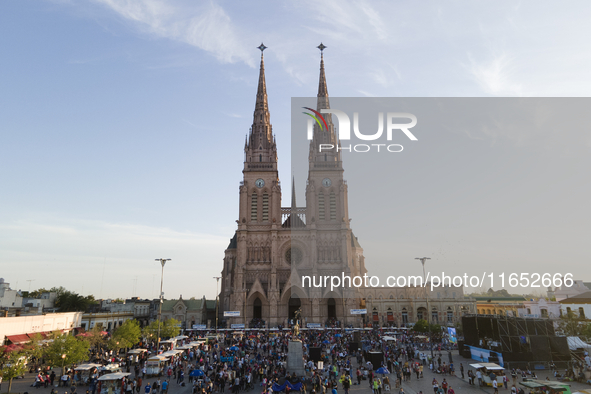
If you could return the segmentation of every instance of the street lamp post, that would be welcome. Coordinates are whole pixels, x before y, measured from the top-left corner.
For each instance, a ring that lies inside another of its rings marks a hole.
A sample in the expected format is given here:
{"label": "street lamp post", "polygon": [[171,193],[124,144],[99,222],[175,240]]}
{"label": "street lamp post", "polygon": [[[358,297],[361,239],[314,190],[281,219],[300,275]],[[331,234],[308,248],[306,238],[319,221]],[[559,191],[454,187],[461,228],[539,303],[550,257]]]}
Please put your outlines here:
{"label": "street lamp post", "polygon": [[215,331],[217,334],[218,330],[218,322],[219,314],[218,305],[219,285],[219,280],[222,278],[220,277],[214,277],[215,280],[216,278],[216,306],[215,325]]}
{"label": "street lamp post", "polygon": [[427,308],[427,319],[429,336],[431,353],[431,357],[432,361],[434,359],[433,346],[431,327],[430,328],[431,320],[431,315],[430,317],[431,311],[429,305],[429,299],[427,291],[426,277],[425,270],[425,261],[431,259],[427,257],[422,257],[424,258],[414,258],[421,261],[423,273],[423,282],[425,290],[425,296]]}
{"label": "street lamp post", "polygon": [[167,259],[161,258],[159,259],[155,259],[155,261],[159,261],[161,264],[161,280],[160,293],[159,302],[160,300],[158,319],[158,330],[157,347],[156,354],[158,354],[159,350],[159,346],[161,338],[160,339],[161,323],[161,315],[163,299],[163,270],[166,263],[166,262],[171,260],[172,259]]}
{"label": "street lamp post", "polygon": [[66,355],[67,354],[62,354],[61,359],[62,357],[62,376],[64,376],[64,366]]}
{"label": "street lamp post", "polygon": [[243,309],[244,321],[244,325],[246,329],[247,324],[246,307],[247,302],[247,298],[249,291],[249,289],[245,289],[244,304]]}

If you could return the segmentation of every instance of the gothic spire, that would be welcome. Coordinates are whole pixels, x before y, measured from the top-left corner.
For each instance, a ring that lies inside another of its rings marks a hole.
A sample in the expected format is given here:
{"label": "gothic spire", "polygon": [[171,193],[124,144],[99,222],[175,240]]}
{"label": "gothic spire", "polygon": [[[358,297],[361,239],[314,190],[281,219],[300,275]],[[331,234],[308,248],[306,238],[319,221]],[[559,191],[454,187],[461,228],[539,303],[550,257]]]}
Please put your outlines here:
{"label": "gothic spire", "polygon": [[268,101],[267,97],[265,76],[264,61],[264,56],[263,52],[267,47],[262,43],[258,48],[261,52],[261,56],[260,69],[257,93],[256,100],[254,117],[253,126],[263,124],[268,124],[269,120]]}
{"label": "gothic spire", "polygon": [[[310,146],[311,150],[310,156],[312,161],[340,161],[340,152],[336,150],[338,143],[335,132],[335,128],[330,114],[324,114],[324,118],[326,122],[324,127],[316,124],[314,126],[314,136]],[[317,47],[321,52],[320,72],[317,99],[317,111],[321,112],[322,109],[329,109],[330,107],[323,56],[323,52],[327,47],[322,43]],[[319,144],[330,144],[334,146],[335,151],[326,152],[321,154],[318,150]]]}
{"label": "gothic spire", "polygon": [[276,163],[268,167],[275,169],[277,158],[276,151],[276,147],[272,131],[272,126],[270,122],[270,115],[268,105],[265,76],[264,59],[264,51],[267,47],[262,43],[257,47],[261,52],[261,58],[259,76],[255,107],[253,115],[253,121],[248,138],[247,145],[245,148],[246,153],[245,162],[257,162]]}
{"label": "gothic spire", "polygon": [[321,51],[320,74],[317,98],[317,110],[330,108],[328,97],[328,92],[324,64],[323,56],[323,52],[327,47],[321,43],[317,48]]}

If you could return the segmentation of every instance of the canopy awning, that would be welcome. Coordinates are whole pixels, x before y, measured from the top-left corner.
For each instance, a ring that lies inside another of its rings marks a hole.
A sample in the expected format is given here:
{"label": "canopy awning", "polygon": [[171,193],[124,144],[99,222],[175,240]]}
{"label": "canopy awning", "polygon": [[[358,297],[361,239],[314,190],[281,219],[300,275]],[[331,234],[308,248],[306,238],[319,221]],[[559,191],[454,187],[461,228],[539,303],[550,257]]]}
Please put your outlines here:
{"label": "canopy awning", "polygon": [[111,380],[115,380],[122,379],[132,374],[130,373],[116,372],[118,373],[113,373],[104,375],[98,378],[99,381]]}
{"label": "canopy awning", "polygon": [[470,366],[476,369],[485,368],[485,369],[494,371],[495,370],[504,370],[504,368],[497,364],[493,363],[478,363],[474,364],[470,364]]}
{"label": "canopy awning", "polygon": [[19,344],[26,343],[30,341],[30,338],[26,335],[28,334],[20,334],[16,335],[10,335],[5,337],[14,344]]}
{"label": "canopy awning", "polygon": [[103,366],[100,364],[96,364],[90,363],[88,364],[82,364],[75,368],[75,370],[80,370],[84,371]]}

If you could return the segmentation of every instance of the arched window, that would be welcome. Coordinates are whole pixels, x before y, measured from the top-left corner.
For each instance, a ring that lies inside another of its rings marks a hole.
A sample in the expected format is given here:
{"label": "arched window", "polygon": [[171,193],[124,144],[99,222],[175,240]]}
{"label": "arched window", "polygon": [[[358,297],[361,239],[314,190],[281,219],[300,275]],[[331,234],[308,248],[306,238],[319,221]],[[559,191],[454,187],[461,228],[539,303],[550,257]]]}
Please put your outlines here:
{"label": "arched window", "polygon": [[262,162],[262,154],[260,154],[259,157],[259,161]]}
{"label": "arched window", "polygon": [[251,197],[251,221],[257,221],[258,211],[257,212],[258,204],[258,197],[255,191],[254,191]]}
{"label": "arched window", "polygon": [[585,314],[584,309],[583,307],[579,307],[579,316],[581,319],[585,319]]}
{"label": "arched window", "polygon": [[325,220],[325,205],[324,194],[322,193],[320,193],[318,197],[319,220]]}
{"label": "arched window", "polygon": [[330,218],[331,220],[335,220],[336,218],[336,196],[334,192],[331,192],[330,195]]}
{"label": "arched window", "polygon": [[402,322],[403,324],[407,324],[408,322],[408,313],[405,307],[404,309],[403,307],[402,311],[401,316],[402,314]]}
{"label": "arched window", "polygon": [[264,221],[268,221],[269,219],[269,197],[267,193],[264,193],[263,195],[262,208],[262,220]]}

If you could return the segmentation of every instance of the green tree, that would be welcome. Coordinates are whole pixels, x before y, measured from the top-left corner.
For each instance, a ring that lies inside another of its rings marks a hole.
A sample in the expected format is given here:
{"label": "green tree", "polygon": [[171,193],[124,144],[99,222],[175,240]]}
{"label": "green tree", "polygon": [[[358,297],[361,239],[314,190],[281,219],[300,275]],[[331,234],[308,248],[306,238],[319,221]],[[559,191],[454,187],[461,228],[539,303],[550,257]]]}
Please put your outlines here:
{"label": "green tree", "polygon": [[0,355],[0,369],[3,379],[8,381],[8,389],[7,393],[11,393],[12,383],[13,379],[22,376],[24,376],[27,370],[26,364],[27,362],[27,355],[26,351],[16,351],[8,352],[4,349]]}
{"label": "green tree", "polygon": [[120,326],[115,330],[110,341],[109,347],[114,350],[118,350],[122,348],[130,348],[139,343],[142,333],[142,331],[137,320],[130,319],[126,321]]}
{"label": "green tree", "polygon": [[89,343],[84,340],[80,340],[73,336],[69,335],[63,335],[53,340],[45,350],[44,355],[46,361],[49,365],[62,367],[62,375],[63,373],[63,367],[84,361],[88,359],[89,347]]}
{"label": "green tree", "polygon": [[31,339],[31,341],[25,345],[24,350],[27,354],[30,360],[34,359],[37,364],[39,363],[39,359],[43,356],[43,344],[40,342],[43,340],[43,336],[40,334],[35,334]]}
{"label": "green tree", "polygon": [[558,321],[558,325],[559,329],[563,331],[567,336],[577,336],[581,335],[584,328],[584,326],[580,324],[580,319],[578,314],[572,311],[568,311],[567,313],[562,315]]}
{"label": "green tree", "polygon": [[[160,338],[169,338],[177,336],[180,332],[180,322],[175,319],[168,319],[161,322],[160,331]],[[147,326],[143,328],[142,334],[147,338],[152,338],[156,340],[158,337],[158,321],[156,320]]]}
{"label": "green tree", "polygon": [[92,329],[87,332],[86,336],[83,337],[85,341],[89,343],[90,348],[98,349],[104,346],[107,342],[106,337],[103,333],[102,326],[95,325]]}
{"label": "green tree", "polygon": [[44,293],[49,292],[51,291],[44,288],[40,288],[29,293],[28,296],[31,298],[38,298],[42,296],[43,294]]}
{"label": "green tree", "polygon": [[428,331],[428,324],[426,320],[422,319],[420,319],[414,324],[413,329],[415,331],[423,333]]}

